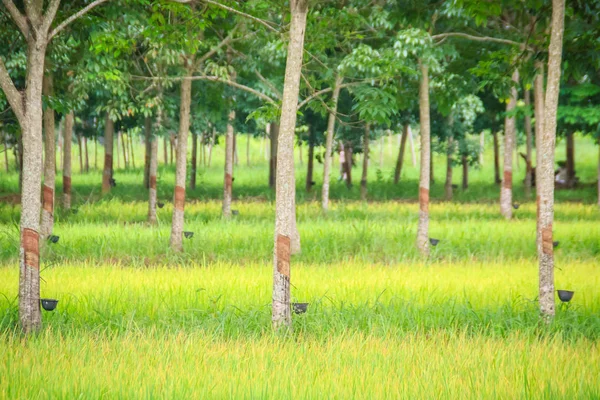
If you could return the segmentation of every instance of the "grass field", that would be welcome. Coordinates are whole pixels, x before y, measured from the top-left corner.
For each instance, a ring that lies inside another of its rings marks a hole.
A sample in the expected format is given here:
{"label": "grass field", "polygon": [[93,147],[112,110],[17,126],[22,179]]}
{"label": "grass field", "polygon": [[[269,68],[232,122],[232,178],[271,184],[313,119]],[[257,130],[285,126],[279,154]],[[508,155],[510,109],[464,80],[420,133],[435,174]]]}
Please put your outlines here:
{"label": "grass field", "polygon": [[[147,226],[141,170],[117,171],[118,187],[109,198],[99,199],[99,172],[73,176],[78,214],[57,210],[55,234],[61,236],[58,244],[43,244],[41,296],[60,299],[56,312],[43,312],[44,328],[40,334],[25,341],[17,329],[18,249],[19,206],[0,204],[0,399],[145,398],[518,398],[600,398],[600,216],[593,187],[558,192],[555,213],[556,287],[576,291],[570,305],[557,304],[557,316],[550,326],[540,322],[537,305],[537,267],[535,243],[535,204],[523,198],[521,183],[517,183],[517,198],[523,203],[512,222],[500,218],[491,162],[472,173],[469,191],[457,190],[457,203],[434,201],[431,207],[431,236],[441,240],[428,260],[420,259],[415,248],[416,222],[416,172],[408,162],[400,187],[388,182],[394,155],[390,150],[383,169],[372,168],[369,203],[357,202],[358,188],[347,191],[341,183],[334,185],[332,210],[325,216],[299,183],[298,221],[304,251],[292,259],[292,300],[310,302],[307,314],[293,316],[293,333],[274,335],[270,326],[274,205],[266,183],[266,165],[258,155],[256,140],[253,167],[238,167],[234,189],[239,216],[228,222],[220,217],[222,164],[200,172],[199,188],[188,195],[185,229],[196,233],[180,255],[169,250],[173,169],[162,166],[159,196],[168,204],[160,210],[158,227]],[[586,183],[595,179],[597,147],[578,139],[578,173]],[[0,193],[15,193],[17,185],[16,173],[0,176]],[[440,200],[443,185],[436,183],[434,190]],[[437,178],[442,181],[442,158]]]}

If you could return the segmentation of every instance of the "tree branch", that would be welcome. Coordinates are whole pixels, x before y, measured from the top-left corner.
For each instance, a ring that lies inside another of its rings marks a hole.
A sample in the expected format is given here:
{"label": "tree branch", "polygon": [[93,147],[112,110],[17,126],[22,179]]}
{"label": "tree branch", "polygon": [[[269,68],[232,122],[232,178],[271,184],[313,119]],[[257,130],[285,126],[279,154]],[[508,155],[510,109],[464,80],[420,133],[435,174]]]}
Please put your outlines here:
{"label": "tree branch", "polygon": [[95,0],[87,6],[82,9],[78,12],[72,15],[60,24],[49,33],[48,38],[48,42],[55,36],[63,30],[70,24],[77,19],[81,17],[97,6],[111,0]]}
{"label": "tree branch", "polygon": [[[333,91],[333,88],[329,87],[330,88],[323,89],[315,92],[311,95],[302,101],[298,104],[298,109],[299,109],[308,103],[316,98],[321,96],[322,95]],[[365,83],[363,82],[349,82],[347,83],[339,85],[340,89],[348,87],[356,86]]]}
{"label": "tree branch", "polygon": [[25,17],[17,8],[14,4],[12,0],[2,0],[3,4],[7,9],[10,15],[17,26],[26,39],[29,33],[29,27],[27,21]]}
{"label": "tree branch", "polygon": [[[445,33],[434,35],[431,37],[434,41],[437,40],[442,40],[451,37],[459,37],[464,38],[470,40],[484,42],[492,42],[505,44],[519,46],[521,47],[525,44],[506,39],[492,37],[486,36],[476,36],[464,33],[458,32],[448,32],[450,33]],[[528,47],[526,49],[531,51],[532,49]]]}
{"label": "tree branch", "polygon": [[[244,17],[252,20],[264,26],[270,30],[274,32],[279,33],[277,29],[272,26],[266,21],[243,12],[227,6],[212,0],[197,0],[197,1],[206,3],[223,9],[233,13]],[[182,4],[189,4],[194,2],[196,0],[171,0],[171,1]]]}
{"label": "tree branch", "polygon": [[257,70],[255,69],[254,71],[257,77],[275,94],[280,101],[282,98],[282,93],[269,81]]}
{"label": "tree branch", "polygon": [[24,120],[23,97],[21,93],[17,90],[11,78],[10,77],[2,58],[0,58],[0,86],[4,92],[9,103],[20,124],[23,125]]}
{"label": "tree branch", "polygon": [[44,31],[48,31],[50,28],[56,16],[59,6],[60,6],[61,0],[51,0],[49,6],[48,4],[47,10],[44,16]]}
{"label": "tree branch", "polygon": [[220,49],[231,41],[233,35],[237,28],[237,24],[231,31],[228,36],[224,39],[216,46],[206,53],[199,59],[194,63],[199,66],[212,56]]}

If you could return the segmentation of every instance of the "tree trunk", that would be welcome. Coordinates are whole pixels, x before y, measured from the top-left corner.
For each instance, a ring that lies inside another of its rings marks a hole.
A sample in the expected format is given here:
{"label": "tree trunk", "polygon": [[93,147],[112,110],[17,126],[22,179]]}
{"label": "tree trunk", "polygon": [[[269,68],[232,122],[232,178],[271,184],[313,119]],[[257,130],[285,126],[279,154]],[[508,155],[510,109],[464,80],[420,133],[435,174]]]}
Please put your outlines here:
{"label": "tree trunk", "polygon": [[430,116],[429,93],[429,87],[428,66],[421,61],[420,62],[421,78],[419,92],[419,106],[421,134],[421,163],[419,189],[419,216],[417,238],[417,247],[423,256],[429,256],[429,205],[430,165],[430,143]]}
{"label": "tree trunk", "polygon": [[324,161],[323,186],[322,187],[322,210],[327,212],[329,203],[330,179],[332,160],[333,144],[336,116],[338,101],[340,91],[340,87],[343,81],[343,77],[337,74],[333,90],[332,99],[332,103],[328,118],[328,122],[326,138],[326,145]]}
{"label": "tree trunk", "polygon": [[363,166],[361,180],[361,200],[366,202],[368,193],[367,186],[368,169],[369,151],[369,143],[370,127],[368,123],[365,127],[365,130],[363,140]]}
{"label": "tree trunk", "polygon": [[222,208],[223,216],[230,219],[231,215],[232,187],[233,181],[234,145],[234,130],[233,123],[235,119],[235,111],[230,109],[225,140],[225,154],[224,177],[224,194]]}
{"label": "tree trunk", "polygon": [[451,201],[453,196],[452,176],[453,174],[453,158],[454,144],[453,137],[454,136],[450,135],[447,140],[447,158],[446,179],[444,188],[445,190],[445,201]]}
{"label": "tree trunk", "polygon": [[71,207],[71,187],[72,165],[72,140],[74,120],[74,115],[72,111],[65,116],[64,132],[63,169],[63,208],[68,211]]}
{"label": "tree trunk", "polygon": [[352,186],[352,179],[353,157],[353,148],[350,142],[346,142],[344,149],[344,158],[345,156],[344,164],[344,168],[346,175],[346,185],[349,190]]}
{"label": "tree trunk", "polygon": [[170,243],[173,250],[178,252],[183,251],[182,237],[184,224],[185,190],[186,178],[187,156],[187,138],[189,130],[192,81],[187,76],[181,83],[180,122],[177,145],[176,171],[174,197],[174,205]]}
{"label": "tree trunk", "polygon": [[158,159],[157,161],[158,153],[158,138],[154,137],[154,135],[147,136],[150,145],[149,158],[149,167],[148,171],[149,175],[148,181],[149,189],[149,198],[148,221],[151,224],[156,224],[157,220],[156,210],[157,196],[157,169]]}
{"label": "tree trunk", "polygon": [[398,155],[394,176],[394,183],[398,185],[400,178],[403,165],[404,158],[407,139],[409,133],[408,128],[409,130],[409,126],[407,123],[404,127]]}
{"label": "tree trunk", "polygon": [[198,140],[197,135],[198,134],[192,133],[192,145],[191,160],[190,183],[190,189],[193,190],[196,188],[197,160],[197,144]]}
{"label": "tree trunk", "polygon": [[130,159],[132,168],[135,169],[135,165],[134,146],[134,139],[132,135],[127,135],[128,139],[130,154]]}
{"label": "tree trunk", "polygon": [[[532,180],[532,148],[533,144],[532,131],[532,124],[531,117],[528,113],[526,116],[525,114],[525,119],[526,147],[526,163],[525,190],[525,194],[527,198],[531,198]],[[531,93],[529,89],[524,90],[524,101],[526,106],[529,107],[531,106]]]}
{"label": "tree trunk", "polygon": [[290,291],[290,255],[299,249],[300,242],[296,224],[295,199],[294,146],[294,134],[296,122],[305,29],[308,6],[308,0],[290,0],[291,18],[290,38],[288,47],[280,123],[281,129],[279,138],[276,180],[276,219],[274,241],[274,260],[272,308],[272,320],[274,329],[291,328]]}
{"label": "tree trunk", "polygon": [[311,191],[313,186],[313,182],[314,160],[314,131],[312,128],[309,134],[309,143],[307,167],[306,184],[305,188],[307,192]]}
{"label": "tree trunk", "polygon": [[574,147],[575,147],[574,140],[574,132],[569,132],[566,137],[566,158],[567,180],[567,187],[571,188],[575,186],[576,182],[575,177],[575,170]]}
{"label": "tree trunk", "polygon": [[120,169],[120,158],[119,153],[120,155],[119,148],[119,144],[121,132],[117,132],[117,136],[115,142],[115,146],[116,146],[115,150],[117,163],[117,169]]}
{"label": "tree trunk", "polygon": [[152,142],[156,140],[155,138],[151,138],[152,134],[152,120],[150,116],[146,116],[144,122],[144,133],[145,147],[144,168],[144,172],[143,183],[145,188],[149,189],[150,166],[150,162],[152,147]]}
{"label": "tree trunk", "polygon": [[461,158],[462,166],[462,189],[464,190],[468,189],[468,161],[466,156],[462,154],[462,160]]}
{"label": "tree trunk", "polygon": [[303,153],[302,144],[301,140],[298,144],[299,162],[300,166],[303,166],[303,156],[302,151]]}
{"label": "tree trunk", "polygon": [[[110,118],[107,111],[105,118],[104,145],[105,153],[104,161],[104,165],[102,186],[102,190],[103,194],[107,194],[111,189],[111,180],[113,177],[113,164],[114,124]],[[64,131],[67,132],[66,126]],[[67,140],[65,135],[65,141]],[[66,152],[66,145],[65,150]]]}
{"label": "tree trunk", "polygon": [[[516,129],[514,116],[505,118],[504,160],[502,185],[501,187],[500,206],[501,214],[507,219],[512,219],[512,185],[512,172],[513,156],[515,143]],[[515,109],[518,95],[516,86],[512,87],[509,101],[506,107],[506,112],[511,113]],[[517,69],[513,73],[512,78],[514,85],[518,84],[519,76]]]}
{"label": "tree trunk", "polygon": [[124,168],[128,170],[129,165],[128,158],[128,151],[127,153],[128,148],[126,136],[128,136],[127,134],[120,132],[119,131],[119,135],[121,140],[122,154],[123,152]]}
{"label": "tree trunk", "polygon": [[[54,110],[49,107],[47,107],[43,115],[43,127],[45,135],[45,152],[44,175],[44,181],[42,193],[43,204],[42,209],[40,233],[43,239],[52,234],[54,220],[53,216],[54,212],[56,161],[56,156],[55,151],[56,147],[55,132],[55,121]],[[46,96],[53,96],[53,78],[51,74],[44,77],[43,90]]]}
{"label": "tree trunk", "polygon": [[76,136],[78,144],[79,153],[80,173],[81,175],[84,171],[83,158],[83,150],[82,137],[81,133],[77,133]]}
{"label": "tree trunk", "polygon": [[548,69],[547,88],[544,113],[544,127],[541,138],[541,151],[538,165],[539,173],[538,190],[539,206],[538,225],[540,240],[538,245],[539,267],[539,301],[541,314],[549,321],[555,315],[554,270],[553,239],[554,195],[554,162],[557,116],[560,82],[562,47],[564,28],[564,16],[565,4],[564,0],[552,0],[552,25],[551,38],[549,46]]}
{"label": "tree trunk", "polygon": [[213,126],[211,140],[209,147],[208,159],[208,163],[207,165],[209,169],[211,165],[212,156],[212,153],[216,138],[216,130]]}
{"label": "tree trunk", "polygon": [[234,161],[235,166],[238,166],[239,164],[238,150],[237,141],[237,136],[234,131],[233,141],[233,145]]}
{"label": "tree trunk", "polygon": [[251,136],[248,132],[247,137],[246,154],[247,165],[248,167],[251,165],[250,160],[250,144]]}
{"label": "tree trunk", "polygon": [[498,134],[497,132],[493,132],[493,138],[494,160],[494,171],[495,175],[494,179],[496,184],[500,184],[502,182],[500,178],[499,154],[499,143]]}
{"label": "tree trunk", "polygon": [[269,185],[271,188],[275,188],[276,183],[278,150],[279,124],[277,123],[270,123],[270,157],[269,180]]}
{"label": "tree trunk", "polygon": [[166,136],[163,137],[164,151],[164,165],[168,165],[169,164],[168,155],[168,140]]}
{"label": "tree trunk", "polygon": [[170,153],[170,158],[169,162],[171,166],[173,164],[174,152],[174,146],[175,138],[173,134],[171,134],[170,137],[169,141]]}

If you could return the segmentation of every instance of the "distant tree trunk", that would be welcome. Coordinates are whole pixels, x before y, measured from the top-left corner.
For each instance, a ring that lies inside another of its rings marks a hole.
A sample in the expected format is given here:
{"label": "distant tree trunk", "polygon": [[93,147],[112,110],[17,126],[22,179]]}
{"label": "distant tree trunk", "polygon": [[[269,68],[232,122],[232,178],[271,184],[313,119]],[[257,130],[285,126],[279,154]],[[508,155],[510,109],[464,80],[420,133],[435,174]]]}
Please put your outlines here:
{"label": "distant tree trunk", "polygon": [[196,184],[197,162],[197,134],[193,133],[192,134],[192,143],[191,160],[190,183],[190,189],[193,190],[196,188]]}
{"label": "distant tree trunk", "polygon": [[164,151],[164,165],[168,165],[169,164],[168,155],[168,140],[166,136],[163,137]]}
{"label": "distant tree trunk", "polygon": [[232,187],[233,181],[234,145],[234,136],[235,138],[233,123],[235,119],[235,111],[232,109],[229,114],[225,142],[225,154],[224,177],[224,194],[222,208],[223,215],[226,219],[231,217]]}
{"label": "distant tree trunk", "polygon": [[[533,145],[532,130],[532,124],[531,117],[528,113],[525,116],[526,150],[526,163],[525,190],[525,194],[527,198],[531,198],[532,180],[532,149]],[[524,92],[524,101],[526,106],[529,107],[531,106],[531,92],[528,88]]]}
{"label": "distant tree trunk", "polygon": [[495,175],[494,180],[496,184],[500,184],[502,182],[500,178],[500,174],[499,153],[499,145],[498,134],[497,132],[493,132],[493,138],[494,160],[494,171]]}
{"label": "distant tree trunk", "polygon": [[83,154],[82,137],[81,133],[77,133],[79,134],[76,134],[78,145],[79,153],[80,173],[83,173],[84,171],[83,160]]}
{"label": "distant tree trunk", "polygon": [[9,172],[8,150],[7,137],[8,136],[4,133],[2,134],[3,138],[3,142],[5,151],[4,150],[5,168],[6,172]]}
{"label": "distant tree trunk", "polygon": [[129,150],[131,165],[134,170],[135,169],[135,165],[134,146],[134,139],[132,135],[128,135],[127,137],[128,137]]}
{"label": "distant tree trunk", "polygon": [[65,116],[64,132],[63,171],[63,208],[68,211],[71,207],[71,187],[72,165],[72,139],[74,120],[74,115],[72,111]]}
{"label": "distant tree trunk", "polygon": [[541,149],[539,161],[537,165],[540,180],[538,182],[539,204],[538,225],[540,241],[538,246],[539,266],[539,301],[541,314],[549,321],[555,314],[554,273],[553,234],[554,200],[554,160],[556,133],[557,113],[560,85],[562,47],[564,28],[564,16],[565,4],[564,0],[553,0],[551,37],[549,47],[547,88],[544,113],[544,127],[541,139]]}
{"label": "distant tree trunk", "polygon": [[210,141],[208,157],[208,165],[207,165],[210,169],[212,157],[212,153],[216,138],[216,131],[214,127],[213,126],[212,132],[211,141]]}
{"label": "distant tree trunk", "polygon": [[[500,206],[501,214],[507,219],[512,219],[512,181],[512,172],[513,156],[515,143],[516,129],[514,116],[508,117],[508,115],[505,119],[504,161],[502,187],[501,186]],[[516,106],[518,93],[514,85],[511,91],[510,99],[506,107],[507,114],[513,112]],[[513,71],[512,79],[514,84],[518,84],[519,78],[518,70]]]}
{"label": "distant tree trunk", "polygon": [[115,142],[116,149],[115,149],[117,164],[117,169],[120,169],[120,159],[119,144],[121,132],[117,132],[117,136]]}
{"label": "distant tree trunk", "polygon": [[84,141],[85,156],[85,160],[84,164],[85,172],[88,173],[89,171],[89,164],[88,145],[88,139],[87,137],[83,137]]}
{"label": "distant tree trunk", "polygon": [[313,186],[313,182],[314,160],[314,131],[312,128],[309,133],[309,143],[307,167],[306,182],[305,188],[307,192],[311,191]]}
{"label": "distant tree trunk", "polygon": [[337,74],[333,90],[332,99],[332,103],[328,118],[328,122],[326,138],[326,144],[324,162],[323,184],[322,189],[322,210],[327,212],[329,203],[330,177],[331,172],[333,145],[333,141],[335,128],[335,124],[338,100],[340,91],[340,87],[343,81],[343,77]]}
{"label": "distant tree trunk", "polygon": [[361,200],[366,202],[367,198],[367,185],[369,154],[369,143],[370,127],[368,123],[365,127],[365,130],[363,140],[363,165],[361,181]]}
{"label": "distant tree trunk", "polygon": [[344,168],[346,175],[346,185],[349,190],[352,186],[352,179],[353,157],[353,148],[351,142],[347,142],[344,146],[344,155],[345,157]]}
{"label": "distant tree trunk", "polygon": [[294,134],[296,122],[305,28],[308,8],[308,0],[290,0],[291,18],[290,37],[288,47],[280,123],[281,129],[279,140],[276,179],[276,219],[274,241],[273,285],[272,306],[272,320],[274,329],[291,328],[290,279],[290,255],[300,250],[300,240],[296,224],[295,198],[294,147]]}
{"label": "distant tree trunk", "polygon": [[119,131],[119,135],[121,140],[121,145],[123,154],[124,166],[125,169],[128,169],[129,165],[128,160],[128,156],[127,152],[128,146],[126,142],[126,138],[124,137],[128,136],[127,134],[120,132]]}
{"label": "distant tree trunk", "polygon": [[247,164],[248,168],[251,164],[250,161],[250,142],[251,136],[248,132],[247,136],[246,151],[246,156]]}
{"label": "distant tree trunk", "polygon": [[447,158],[446,179],[444,188],[445,190],[445,200],[449,201],[452,200],[453,194],[452,178],[453,172],[453,158],[454,144],[453,137],[454,136],[450,135],[447,140]]}
{"label": "distant tree trunk", "polygon": [[[55,132],[55,121],[54,110],[47,106],[43,113],[43,128],[45,136],[44,146],[45,153],[43,194],[42,198],[43,202],[42,207],[40,233],[43,239],[52,234],[54,220],[53,216],[54,212],[55,185],[56,165],[56,156],[55,151],[56,147]],[[46,96],[53,96],[53,78],[51,74],[44,77],[43,86],[43,91]]]}
{"label": "distant tree trunk", "polygon": [[149,199],[148,222],[151,224],[156,224],[157,220],[156,210],[157,196],[157,182],[158,146],[158,142],[157,138],[152,135],[151,137],[146,137],[150,144],[149,161],[150,162],[148,171],[149,175],[148,181],[149,187]]}
{"label": "distant tree trunk", "polygon": [[239,165],[238,149],[237,142],[237,135],[234,131],[233,142],[234,161],[234,165],[237,166]]}
{"label": "distant tree trunk", "polygon": [[174,153],[175,136],[172,134],[171,133],[169,142],[170,148],[170,165],[173,165]]}
{"label": "distant tree trunk", "polygon": [[156,140],[150,136],[152,136],[152,120],[150,116],[146,116],[144,120],[144,136],[145,146],[144,169],[144,174],[143,183],[145,188],[149,189],[150,166],[150,162],[152,147],[152,142]]}
{"label": "distant tree trunk", "polygon": [[420,82],[419,97],[420,122],[421,132],[421,162],[419,190],[419,216],[417,238],[417,247],[423,256],[429,256],[429,194],[431,158],[430,149],[430,116],[429,93],[429,87],[428,66],[421,61],[420,62],[421,78]]}
{"label": "distant tree trunk", "polygon": [[276,184],[278,149],[279,124],[277,123],[270,123],[270,157],[269,180],[269,186],[274,189]]}
{"label": "distant tree trunk", "polygon": [[298,144],[299,162],[300,166],[303,166],[303,156],[302,151],[303,153],[302,144],[301,140]]}
{"label": "distant tree trunk", "polygon": [[398,184],[400,179],[403,165],[404,158],[407,139],[409,132],[408,130],[410,125],[406,124],[403,129],[403,132],[399,150],[394,176],[394,184]]}
{"label": "distant tree trunk", "polygon": [[180,119],[180,123],[177,144],[176,173],[176,183],[174,193],[174,205],[170,243],[173,250],[178,252],[183,251],[182,238],[184,222],[185,193],[187,158],[187,138],[189,130],[192,82],[189,78],[190,72],[188,77],[184,78],[181,84]]}
{"label": "distant tree trunk", "polygon": [[462,154],[462,160],[461,158],[462,166],[462,189],[464,190],[468,189],[468,161],[466,156]]}
{"label": "distant tree trunk", "polygon": [[[104,143],[105,154],[102,187],[103,194],[107,194],[111,189],[111,180],[113,176],[113,164],[114,124],[107,111],[105,118]],[[65,154],[67,154],[67,146],[66,148],[67,136],[65,135]],[[68,130],[65,124],[65,133],[68,131]],[[65,158],[65,166],[66,164],[66,156]]]}
{"label": "distant tree trunk", "polygon": [[575,186],[576,182],[575,175],[575,169],[574,146],[575,148],[574,139],[574,134],[575,133],[571,132],[566,134],[566,158],[567,180],[567,187],[571,188]]}

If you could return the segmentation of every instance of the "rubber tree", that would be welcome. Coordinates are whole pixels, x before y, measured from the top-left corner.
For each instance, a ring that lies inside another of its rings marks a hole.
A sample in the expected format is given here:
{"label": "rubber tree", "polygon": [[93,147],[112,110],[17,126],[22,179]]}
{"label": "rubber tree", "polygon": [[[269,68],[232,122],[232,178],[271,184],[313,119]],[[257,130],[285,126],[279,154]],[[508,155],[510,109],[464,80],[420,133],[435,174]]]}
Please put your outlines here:
{"label": "rubber tree", "polygon": [[500,195],[500,206],[501,214],[507,219],[512,219],[513,182],[513,176],[512,172],[514,151],[516,138],[516,119],[514,115],[514,111],[516,107],[518,93],[517,88],[519,80],[519,71],[515,69],[512,75],[512,80],[514,84],[510,91],[510,96],[506,108],[505,126],[504,147],[504,154],[503,177]]}
{"label": "rubber tree", "polygon": [[429,67],[424,63],[420,61],[420,68],[421,76],[419,90],[419,114],[421,133],[421,151],[420,168],[419,191],[419,214],[417,234],[417,247],[423,256],[429,256],[429,208],[430,160],[431,155],[430,148],[430,118],[429,95]]}
{"label": "rubber tree", "polygon": [[[54,222],[55,179],[56,171],[56,156],[55,123],[54,110],[48,105],[44,111],[43,120],[43,127],[45,136],[44,145],[45,154],[44,163],[44,182],[42,192],[42,198],[43,202],[40,233],[44,239],[52,233]],[[53,78],[51,74],[46,74],[43,84],[43,91],[46,96],[51,96],[53,93]]]}
{"label": "rubber tree", "polygon": [[296,122],[305,33],[308,4],[308,0],[290,0],[290,6],[291,20],[281,112],[276,178],[276,214],[274,244],[272,314],[273,327],[277,330],[284,328],[291,328],[290,289],[292,243],[300,241],[296,225],[295,200],[294,143],[294,135]]}

